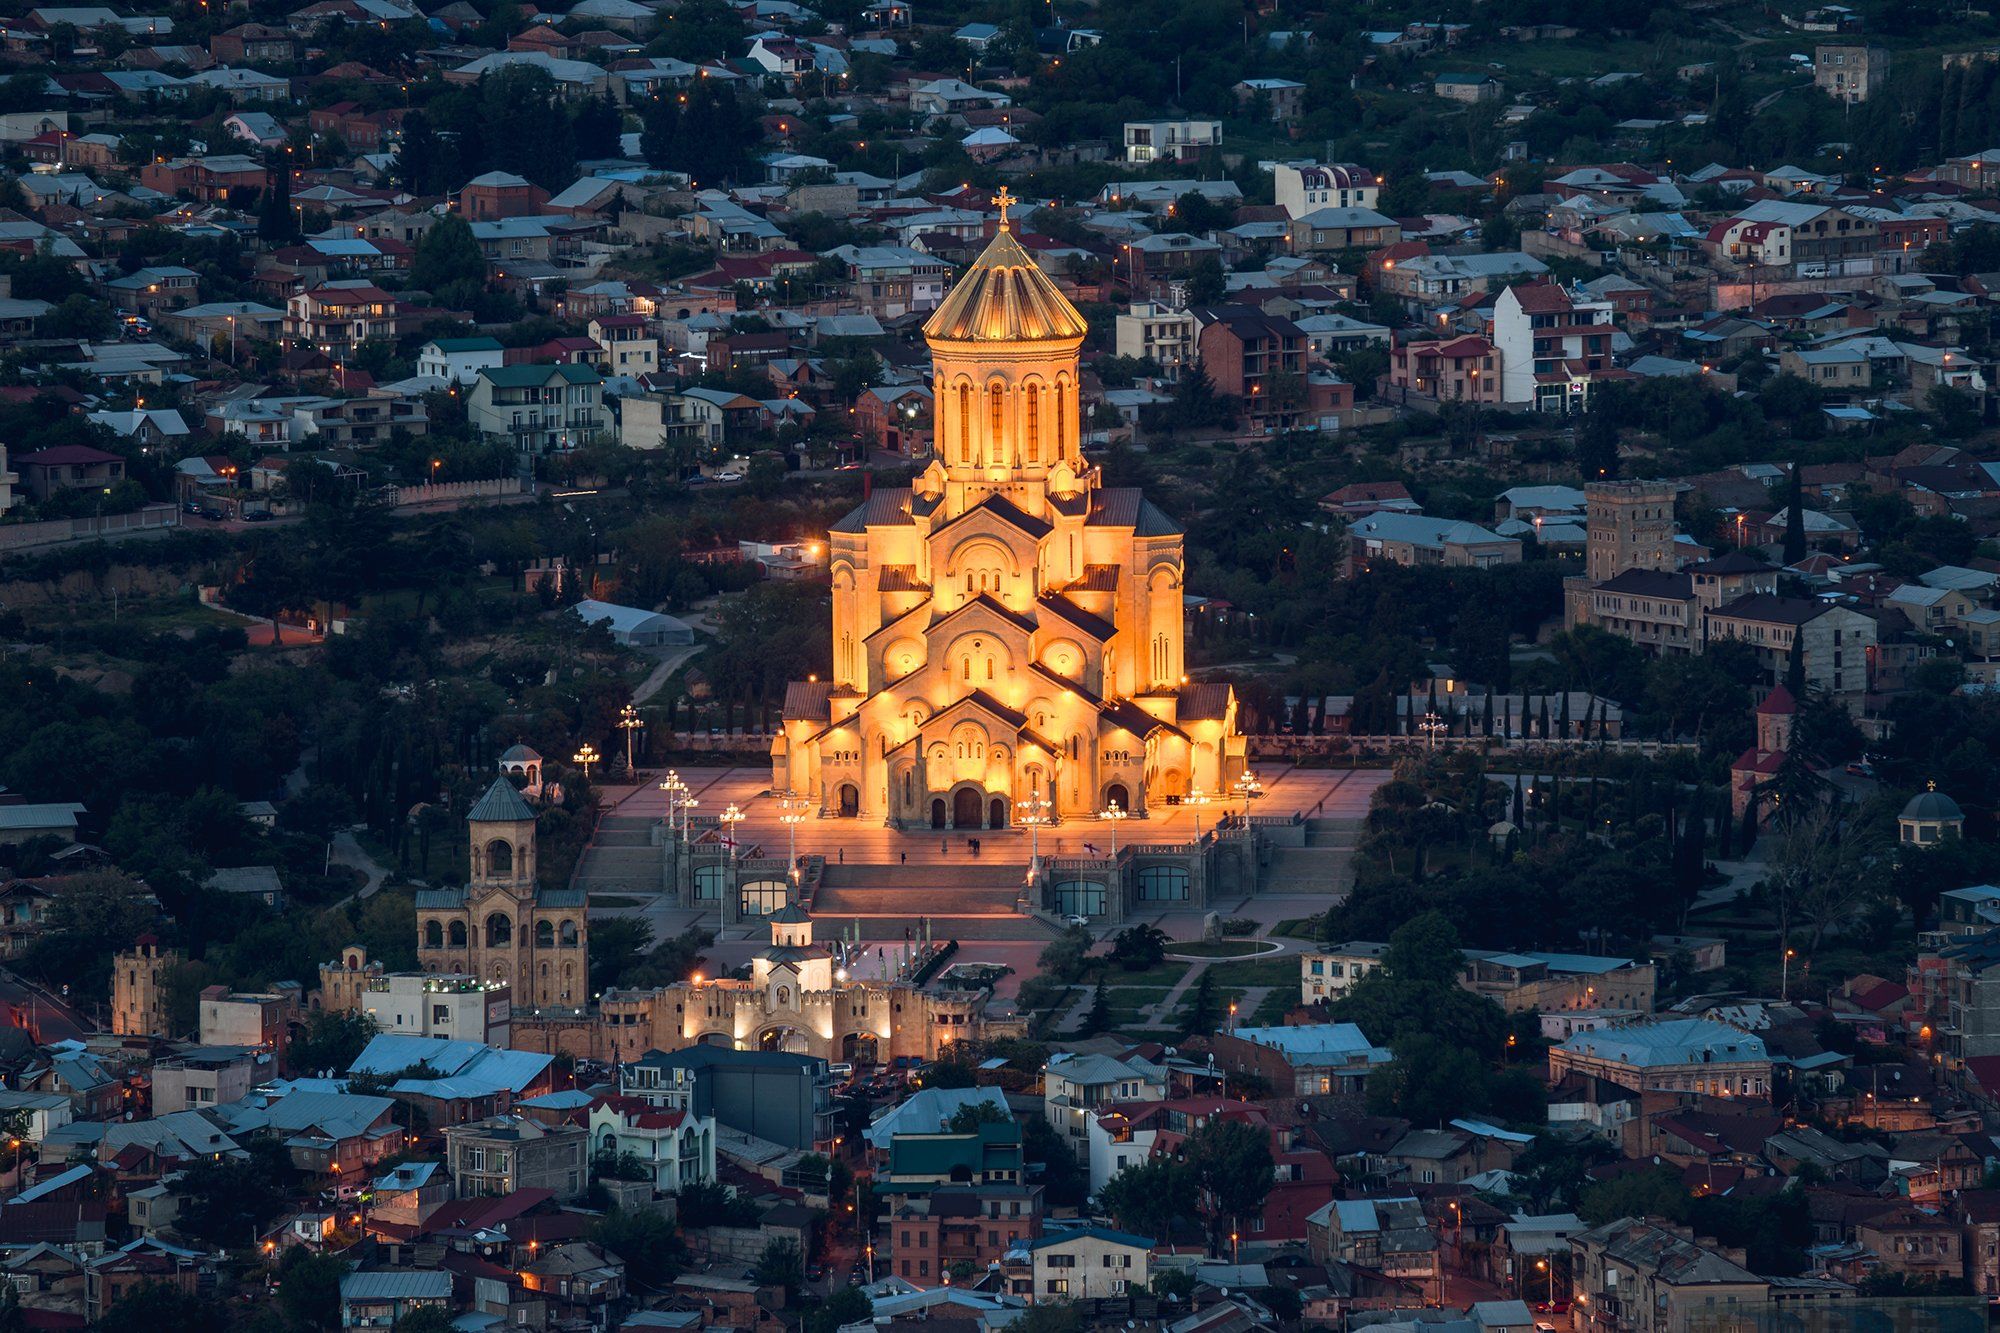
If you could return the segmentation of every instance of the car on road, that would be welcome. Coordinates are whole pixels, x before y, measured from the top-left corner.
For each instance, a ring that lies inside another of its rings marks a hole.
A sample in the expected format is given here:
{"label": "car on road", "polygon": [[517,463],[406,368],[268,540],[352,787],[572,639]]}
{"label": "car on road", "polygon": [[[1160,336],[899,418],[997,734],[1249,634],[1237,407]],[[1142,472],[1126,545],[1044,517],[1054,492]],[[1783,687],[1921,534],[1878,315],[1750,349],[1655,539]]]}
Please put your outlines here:
{"label": "car on road", "polygon": [[1070,914],[1065,919],[1068,926],[1088,929],[1089,923],[1089,918],[1079,914]]}
{"label": "car on road", "polygon": [[743,481],[743,474],[732,471],[724,471],[716,475],[715,480],[721,483],[736,483]]}
{"label": "car on road", "polygon": [[1845,772],[1850,775],[1867,778],[1872,778],[1876,775],[1873,765],[1864,760],[1848,763],[1845,767]]}

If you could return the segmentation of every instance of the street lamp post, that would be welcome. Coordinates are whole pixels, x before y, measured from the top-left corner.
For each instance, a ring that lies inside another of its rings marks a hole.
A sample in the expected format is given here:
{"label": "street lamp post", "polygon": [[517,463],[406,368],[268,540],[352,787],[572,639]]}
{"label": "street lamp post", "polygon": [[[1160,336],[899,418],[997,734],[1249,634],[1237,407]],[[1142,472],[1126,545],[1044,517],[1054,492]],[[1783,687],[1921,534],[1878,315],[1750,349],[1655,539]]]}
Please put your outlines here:
{"label": "street lamp post", "polygon": [[1419,729],[1427,735],[1428,747],[1434,753],[1438,736],[1449,729],[1449,723],[1433,711],[1427,711],[1419,725]]}
{"label": "street lamp post", "polygon": [[1232,790],[1243,799],[1243,820],[1246,828],[1250,801],[1261,794],[1263,789],[1254,772],[1246,768],[1242,775],[1232,785]]}
{"label": "street lamp post", "polygon": [[634,741],[637,732],[647,725],[634,705],[629,702],[621,708],[619,718],[615,725],[624,732],[626,739],[628,773],[635,772]]}
{"label": "street lamp post", "polygon": [[746,816],[736,804],[732,803],[717,817],[725,825],[727,842],[732,869],[738,860],[737,827]]}
{"label": "street lamp post", "polygon": [[573,761],[582,767],[586,782],[590,781],[590,770],[592,765],[601,759],[601,755],[597,752],[592,744],[586,741],[579,748],[573,756]]}
{"label": "street lamp post", "polygon": [[1111,847],[1111,856],[1115,863],[1118,855],[1117,832],[1119,822],[1128,817],[1128,813],[1117,801],[1111,801],[1105,809],[1098,812],[1098,817],[1108,823],[1110,829]]}
{"label": "street lamp post", "polygon": [[788,829],[788,874],[795,886],[800,881],[796,851],[796,830],[798,825],[806,819],[805,810],[811,802],[806,798],[798,797],[789,790],[779,803],[783,811],[781,819]]}
{"label": "street lamp post", "polygon": [[666,821],[670,838],[677,837],[675,818],[678,797],[685,788],[681,782],[676,771],[671,770],[666,778],[656,784],[666,797]]}
{"label": "street lamp post", "polygon": [[1797,955],[1794,949],[1787,947],[1783,950],[1781,965],[1781,1001],[1788,1000],[1789,976],[1789,963]]}
{"label": "street lamp post", "polygon": [[1027,877],[1031,884],[1039,875],[1039,827],[1052,823],[1051,802],[1038,792],[1017,803],[1015,821],[1030,828],[1031,834],[1031,859]]}

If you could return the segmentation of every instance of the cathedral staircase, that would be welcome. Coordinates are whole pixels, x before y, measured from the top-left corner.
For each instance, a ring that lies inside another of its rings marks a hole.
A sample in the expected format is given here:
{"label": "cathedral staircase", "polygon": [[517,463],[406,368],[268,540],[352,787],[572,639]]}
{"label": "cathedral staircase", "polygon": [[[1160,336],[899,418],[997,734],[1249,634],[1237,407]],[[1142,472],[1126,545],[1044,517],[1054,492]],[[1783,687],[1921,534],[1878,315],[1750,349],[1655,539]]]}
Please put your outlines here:
{"label": "cathedral staircase", "polygon": [[664,870],[664,849],[652,844],[652,826],[658,821],[650,816],[606,815],[601,818],[591,842],[579,860],[571,885],[594,894],[650,897],[662,891]]}
{"label": "cathedral staircase", "polygon": [[979,864],[969,859],[948,864],[827,864],[810,908],[815,919],[831,929],[859,921],[863,939],[894,939],[927,916],[935,939],[1047,939],[1055,933],[1047,924],[1019,910],[1026,866],[1021,862]]}
{"label": "cathedral staircase", "polygon": [[1351,817],[1310,818],[1306,825],[1306,846],[1295,848],[1272,848],[1259,890],[1264,895],[1302,895],[1343,900],[1352,889],[1355,856],[1363,830],[1363,819]]}

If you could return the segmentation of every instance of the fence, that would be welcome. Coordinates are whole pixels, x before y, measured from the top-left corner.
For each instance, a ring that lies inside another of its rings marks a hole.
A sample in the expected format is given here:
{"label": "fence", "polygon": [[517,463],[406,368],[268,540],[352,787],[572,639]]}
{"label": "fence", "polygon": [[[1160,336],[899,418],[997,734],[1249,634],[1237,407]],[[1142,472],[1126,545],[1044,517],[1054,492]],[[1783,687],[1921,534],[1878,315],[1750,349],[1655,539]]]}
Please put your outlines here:
{"label": "fence", "polygon": [[521,479],[516,476],[490,479],[431,484],[393,488],[390,500],[391,507],[401,508],[479,498],[498,498],[520,495],[524,489]]}
{"label": "fence", "polygon": [[133,512],[0,525],[0,550],[17,550],[36,546],[99,538],[108,539],[141,532],[169,529],[180,526],[180,511],[175,505],[160,504],[145,506]]}

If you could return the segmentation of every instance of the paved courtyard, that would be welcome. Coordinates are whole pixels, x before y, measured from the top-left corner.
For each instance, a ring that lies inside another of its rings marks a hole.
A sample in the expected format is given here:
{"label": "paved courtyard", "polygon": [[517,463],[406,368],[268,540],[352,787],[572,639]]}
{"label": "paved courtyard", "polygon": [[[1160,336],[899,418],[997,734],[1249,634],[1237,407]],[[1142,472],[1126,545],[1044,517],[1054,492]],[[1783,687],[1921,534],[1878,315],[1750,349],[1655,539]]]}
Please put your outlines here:
{"label": "paved courtyard", "polygon": [[[936,865],[945,879],[951,866],[970,864],[966,833],[903,832],[865,821],[811,817],[796,827],[798,851],[852,864]],[[1353,821],[1365,817],[1373,792],[1391,776],[1386,769],[1332,770],[1284,766],[1257,770],[1265,793],[1251,804],[1253,815]],[[788,828],[764,767],[739,766],[678,769],[694,795],[696,816],[718,814],[733,804],[744,814],[738,833],[743,855],[786,856]],[[655,898],[626,907],[594,908],[594,916],[643,916],[662,940],[698,925],[719,934],[706,956],[720,969],[746,964],[768,942],[768,928],[754,922],[722,927],[717,909],[691,910]],[[1279,922],[1323,912],[1331,901],[1325,894],[1277,894],[1217,900],[1205,910],[1134,911],[1129,920],[1155,924],[1175,940],[1200,939],[1206,912],[1256,921],[1259,936]],[[1188,842],[1242,805],[1240,799],[1201,807],[1173,807],[1119,823],[1119,845]],[[1033,973],[1044,939],[965,939],[956,961],[997,963],[1014,969],[999,991],[1011,997],[1021,978]],[[1109,851],[1109,827],[1100,821],[1072,821],[1040,833],[1040,853],[1045,856]],[[657,819],[665,815],[665,798],[656,785],[664,770],[645,785],[601,787],[608,815]],[[1014,862],[1026,869],[1032,842],[1027,830],[982,830],[979,865]],[[863,939],[864,947],[892,952],[903,943],[898,930],[891,936]],[[1296,941],[1279,940],[1289,954],[1301,946]],[[824,923],[830,931],[840,926],[838,917]]]}

